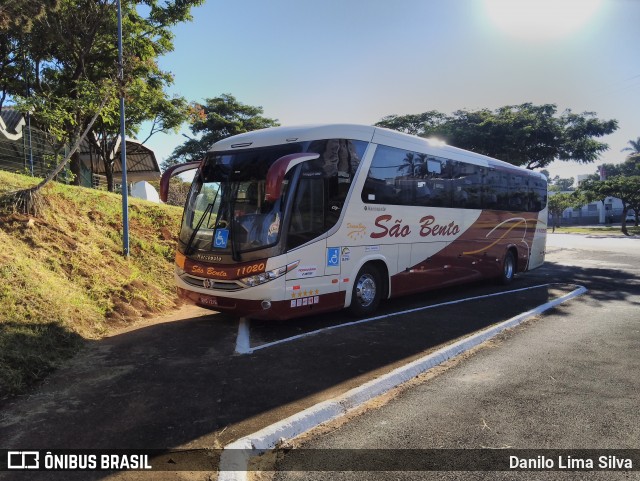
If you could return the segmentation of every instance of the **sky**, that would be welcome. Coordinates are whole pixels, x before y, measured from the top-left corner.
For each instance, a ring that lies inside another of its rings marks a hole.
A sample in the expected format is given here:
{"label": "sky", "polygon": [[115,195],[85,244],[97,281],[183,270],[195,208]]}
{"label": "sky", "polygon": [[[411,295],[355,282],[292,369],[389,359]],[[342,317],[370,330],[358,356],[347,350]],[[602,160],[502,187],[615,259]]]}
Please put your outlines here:
{"label": "sky", "polygon": [[[169,92],[199,102],[228,92],[247,105],[261,106],[266,117],[277,119],[281,125],[324,123],[353,123],[372,124],[391,114],[403,115],[434,110],[449,114],[458,109],[494,108],[528,102],[557,104],[558,111],[595,112],[600,119],[618,119],[619,130],[601,139],[611,147],[595,164],[555,162],[548,168],[552,176],[566,177],[595,173],[597,164],[623,162],[628,141],[640,138],[640,0],[215,0],[206,0],[205,5],[192,9],[193,21],[174,27],[174,51],[160,59],[160,67],[173,73],[176,79]],[[180,134],[192,135],[186,124],[178,134],[157,134],[147,142],[161,162],[186,139]]]}

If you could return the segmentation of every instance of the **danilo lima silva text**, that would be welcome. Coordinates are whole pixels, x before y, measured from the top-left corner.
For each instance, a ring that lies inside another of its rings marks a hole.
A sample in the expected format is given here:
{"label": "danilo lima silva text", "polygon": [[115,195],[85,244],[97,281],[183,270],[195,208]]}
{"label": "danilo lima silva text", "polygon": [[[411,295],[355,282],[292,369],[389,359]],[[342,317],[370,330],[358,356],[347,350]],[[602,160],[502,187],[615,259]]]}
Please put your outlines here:
{"label": "danilo lima silva text", "polygon": [[533,458],[520,458],[516,456],[509,456],[510,469],[517,469],[595,469],[593,468],[608,470],[629,469],[633,469],[633,464],[632,459],[619,457],[612,455],[606,456],[600,456],[596,459],[592,458],[580,458],[568,456],[560,456],[556,459],[549,457],[541,456],[537,456]]}

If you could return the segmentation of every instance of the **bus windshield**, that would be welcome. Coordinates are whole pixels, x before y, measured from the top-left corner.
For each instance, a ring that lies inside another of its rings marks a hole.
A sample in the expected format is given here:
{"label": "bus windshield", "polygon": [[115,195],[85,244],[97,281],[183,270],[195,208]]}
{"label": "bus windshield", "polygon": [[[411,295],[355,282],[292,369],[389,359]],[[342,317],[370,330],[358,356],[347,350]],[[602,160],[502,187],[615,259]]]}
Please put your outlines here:
{"label": "bus windshield", "polygon": [[269,169],[276,160],[288,154],[300,152],[303,147],[300,143],[234,153],[212,153],[208,156],[200,173],[194,181],[184,213],[180,237],[187,255],[199,251],[227,253],[237,254],[274,245],[278,240],[287,197],[290,175],[283,180],[280,198],[273,201],[265,200],[266,177]]}
{"label": "bus windshield", "polygon": [[230,255],[234,261],[240,261],[243,253],[276,247],[280,251],[294,248],[317,237],[335,225],[352,179],[367,142],[329,139],[272,146],[235,152],[210,152],[194,182],[185,208],[180,236],[181,247],[185,255]]}

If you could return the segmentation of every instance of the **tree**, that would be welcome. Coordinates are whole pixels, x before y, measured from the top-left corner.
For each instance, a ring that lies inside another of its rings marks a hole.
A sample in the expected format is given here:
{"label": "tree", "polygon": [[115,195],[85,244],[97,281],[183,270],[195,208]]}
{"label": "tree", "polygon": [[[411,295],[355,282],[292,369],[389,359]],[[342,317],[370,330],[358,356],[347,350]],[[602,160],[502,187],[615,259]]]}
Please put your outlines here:
{"label": "tree", "polygon": [[625,161],[619,164],[613,164],[605,163],[598,167],[598,181],[600,171],[604,172],[606,178],[609,178],[619,176],[636,176],[640,175],[640,155],[630,154]]}
{"label": "tree", "polygon": [[206,99],[205,104],[192,103],[191,108],[191,122],[190,131],[199,138],[190,138],[175,149],[171,155],[163,164],[163,169],[179,163],[199,160],[213,143],[233,135],[270,127],[274,127],[279,125],[277,120],[264,117],[262,107],[249,106],[240,102],[231,94],[224,94],[218,97]]}
{"label": "tree", "polygon": [[45,16],[47,11],[56,10],[59,0],[39,0],[37,1],[23,1],[5,2],[0,8],[0,31],[7,31],[13,27],[18,27],[25,33],[31,30],[34,21],[40,19]]}
{"label": "tree", "polygon": [[59,174],[80,146],[80,144],[89,132],[110,97],[107,95],[96,109],[94,115],[89,121],[87,126],[82,134],[77,136],[74,144],[70,149],[67,155],[49,175],[38,184],[33,187],[12,192],[3,193],[0,197],[0,207],[9,207],[13,210],[17,210],[23,213],[28,214],[38,215],[42,207],[41,190]]}
{"label": "tree", "polygon": [[[187,118],[187,101],[181,97],[168,98],[164,95],[162,85],[153,86],[142,79],[136,79],[135,84],[128,89],[128,93],[126,110],[128,133],[134,136],[143,120],[152,119],[152,125],[146,139],[142,139],[142,145],[153,135],[159,132],[176,131]],[[107,115],[102,116],[96,123],[89,140],[104,166],[108,190],[113,192],[114,184],[114,168],[121,139],[119,125],[119,106],[111,105]],[[135,150],[128,148],[127,155],[135,154]]]}
{"label": "tree", "polygon": [[566,178],[561,178],[556,175],[550,182],[549,190],[552,191],[561,192],[566,191],[570,191],[574,190],[573,186],[574,182],[574,177]]}
{"label": "tree", "polygon": [[625,235],[629,235],[626,225],[626,218],[629,208],[633,208],[637,215],[640,208],[640,176],[621,176],[612,177],[602,181],[598,180],[588,180],[582,183],[579,190],[586,198],[594,200],[601,200],[607,197],[614,197],[618,198],[622,201],[623,207],[621,226],[621,230]]}
{"label": "tree", "polygon": [[29,88],[28,65],[24,41],[31,31],[35,22],[43,19],[50,13],[56,11],[59,5],[59,0],[41,0],[37,1],[23,1],[5,2],[0,8],[0,111],[8,96],[15,92],[25,93]]}
{"label": "tree", "polygon": [[406,133],[411,135],[426,136],[431,132],[437,130],[438,127],[446,121],[447,117],[446,115],[434,110],[419,114],[411,114],[402,116],[392,115],[387,116],[375,125]]}
{"label": "tree", "polygon": [[[182,207],[185,205],[189,191],[191,187],[191,182],[186,182],[178,176],[173,176],[169,181],[168,195],[167,196],[166,204]],[[160,191],[160,181],[153,181],[149,183],[158,191]]]}
{"label": "tree", "polygon": [[450,115],[432,111],[416,115],[384,117],[377,125],[425,137],[433,136],[442,138],[452,145],[503,160],[513,164],[531,169],[544,168],[554,160],[573,161],[583,163],[595,162],[601,153],[608,149],[608,145],[595,139],[614,132],[618,127],[616,120],[599,120],[593,112],[575,114],[570,109],[557,116],[557,108],[555,104],[536,105],[526,104],[505,106],[492,111],[488,109],[472,110],[459,110]]}
{"label": "tree", "polygon": [[579,207],[584,203],[583,200],[574,193],[563,193],[559,192],[549,196],[548,201],[548,210],[552,218],[552,232],[555,232],[556,224],[556,220],[558,221],[557,225],[560,226],[562,213],[568,208]]}
{"label": "tree", "polygon": [[639,154],[640,154],[640,137],[638,137],[635,141],[631,140],[627,142],[630,146],[631,147],[626,147],[621,150],[623,152],[628,151],[632,152],[628,155],[631,156],[635,156]]}
{"label": "tree", "polygon": [[[181,98],[169,98],[164,89],[173,82],[173,75],[158,68],[157,58],[173,49],[171,27],[191,18],[190,11],[193,6],[201,4],[204,0],[121,0],[123,25],[124,79],[117,78],[118,52],[116,42],[117,21],[115,0],[59,0],[58,8],[48,13],[45,18],[34,21],[31,33],[19,41],[27,59],[25,72],[22,76],[22,87],[13,87],[10,93],[23,108],[32,110],[34,119],[43,130],[64,132],[67,144],[72,144],[78,131],[86,127],[94,112],[82,107],[85,95],[102,97],[106,87],[115,85],[117,88],[104,107],[89,136],[104,162],[108,177],[112,169],[114,152],[119,131],[119,117],[118,98],[124,94],[127,107],[127,135],[135,135],[142,121],[156,119],[152,133],[162,130],[176,129],[186,118],[186,101]],[[72,158],[72,172],[79,175],[79,157]],[[66,110],[62,117],[52,114],[59,111],[62,105]]]}

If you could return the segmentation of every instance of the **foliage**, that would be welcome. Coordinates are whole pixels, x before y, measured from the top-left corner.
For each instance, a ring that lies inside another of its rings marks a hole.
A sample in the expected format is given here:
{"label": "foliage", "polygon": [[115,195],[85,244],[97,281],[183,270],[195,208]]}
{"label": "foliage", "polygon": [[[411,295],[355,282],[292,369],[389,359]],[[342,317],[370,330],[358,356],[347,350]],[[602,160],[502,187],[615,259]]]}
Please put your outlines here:
{"label": "foliage", "polygon": [[57,7],[59,0],[40,0],[36,1],[24,1],[4,2],[0,10],[0,31],[8,31],[14,28],[19,28],[22,32],[27,33],[31,30],[34,21],[38,20],[44,16],[47,11],[54,11]]}
{"label": "foliage", "polygon": [[606,178],[621,176],[635,176],[640,175],[640,155],[630,154],[625,161],[619,164],[602,164],[599,168],[599,170],[603,170]]}
{"label": "foliage", "polygon": [[[167,199],[165,204],[176,206],[183,208],[185,204],[191,186],[191,182],[184,182],[179,176],[175,176],[170,179]],[[153,181],[149,183],[158,191],[160,190],[159,181]]]}
{"label": "foliage", "polygon": [[7,96],[14,92],[25,93],[24,84],[21,78],[24,74],[27,63],[21,41],[30,33],[33,28],[34,23],[46,17],[47,13],[55,11],[59,5],[59,0],[43,0],[35,1],[15,0],[13,1],[4,1],[0,7],[0,108],[1,110]]}
{"label": "foliage", "polygon": [[628,157],[633,156],[640,154],[640,137],[638,137],[635,141],[631,140],[627,142],[630,146],[623,149],[622,148],[622,152],[628,151],[631,152],[628,156]]}
{"label": "foliage", "polygon": [[251,131],[280,125],[277,120],[264,117],[262,107],[243,104],[230,94],[224,94],[218,97],[205,99],[205,104],[192,103],[191,108],[191,131],[198,139],[189,138],[186,142],[176,148],[169,158],[162,164],[164,169],[183,162],[199,160],[212,144],[227,137]]}
{"label": "foliage", "polygon": [[[598,227],[580,226],[565,226],[561,227],[559,226],[555,229],[560,233],[569,233],[582,234],[592,236],[622,236],[622,234],[618,227],[604,227],[596,226]],[[631,235],[640,235],[640,228],[636,227],[629,227],[628,230]]]}
{"label": "foliage", "polygon": [[[57,8],[48,10],[39,18],[35,19],[30,34],[11,37],[24,58],[15,83],[7,86],[6,92],[26,111],[31,111],[32,119],[41,129],[54,134],[66,144],[72,144],[96,112],[89,99],[104,98],[107,91],[111,94],[89,136],[103,159],[107,173],[112,172],[117,137],[120,129],[119,114],[119,96],[124,95],[127,106],[127,134],[134,136],[144,120],[153,120],[152,133],[177,129],[186,118],[187,101],[179,97],[172,98],[164,91],[173,81],[173,75],[158,68],[157,58],[173,49],[171,27],[190,18],[190,11],[193,6],[201,4],[204,0],[121,0],[123,28],[123,76],[118,75],[117,25],[116,4],[115,0],[57,0]],[[78,172],[77,157],[73,171]]]}
{"label": "foliage", "polygon": [[574,190],[573,186],[574,182],[574,177],[566,178],[560,178],[559,176],[555,176],[550,182],[549,186],[549,190],[557,192],[570,191]]}
{"label": "foliage", "polygon": [[623,207],[621,230],[627,236],[626,217],[629,208],[633,208],[636,213],[640,212],[640,176],[628,176],[620,175],[604,180],[596,180],[590,179],[584,182],[580,185],[579,192],[586,198],[590,200],[603,200],[607,197],[614,197],[618,198],[622,201]]}
{"label": "foliage", "polygon": [[608,145],[595,139],[616,131],[617,120],[599,120],[593,112],[577,114],[568,109],[558,116],[556,104],[535,105],[526,104],[505,106],[492,111],[488,109],[472,110],[458,110],[449,116],[433,110],[422,114],[401,116],[393,115],[385,117],[375,125],[425,137],[440,137],[451,145],[500,159],[529,169],[544,168],[554,160],[573,161],[584,163],[594,162],[602,152],[608,149]]}
{"label": "foliage", "polygon": [[561,216],[565,209],[569,208],[578,207],[584,204],[584,198],[583,198],[575,193],[564,193],[560,192],[549,196],[548,201],[548,210],[552,217],[552,221],[553,231],[555,231],[556,225],[556,220],[560,220]]}

